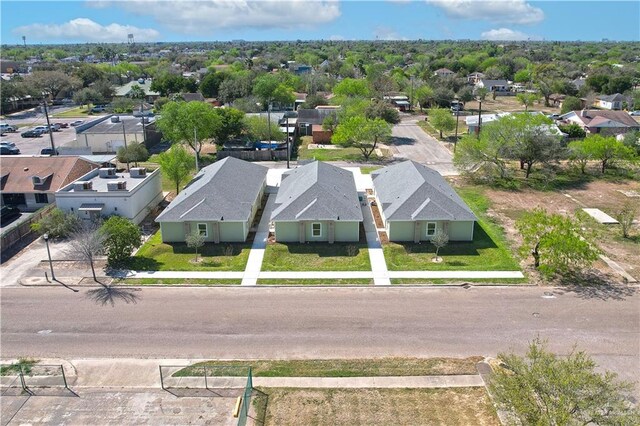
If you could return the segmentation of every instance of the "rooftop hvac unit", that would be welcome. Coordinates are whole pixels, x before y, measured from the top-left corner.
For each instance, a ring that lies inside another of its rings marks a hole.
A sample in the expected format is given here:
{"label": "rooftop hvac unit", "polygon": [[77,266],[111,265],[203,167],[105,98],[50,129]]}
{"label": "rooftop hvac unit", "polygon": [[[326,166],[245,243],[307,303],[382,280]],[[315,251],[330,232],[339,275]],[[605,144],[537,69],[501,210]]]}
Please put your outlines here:
{"label": "rooftop hvac unit", "polygon": [[126,186],[126,181],[118,181],[116,182],[109,182],[107,185],[107,190],[110,191],[122,191],[127,189]]}
{"label": "rooftop hvac unit", "polygon": [[116,177],[116,169],[114,168],[100,168],[99,171],[99,177],[102,178],[111,178]]}
{"label": "rooftop hvac unit", "polygon": [[142,167],[136,167],[130,169],[130,176],[133,178],[142,178],[146,177],[146,168]]}
{"label": "rooftop hvac unit", "polygon": [[74,190],[79,191],[92,190],[92,182],[90,181],[78,181],[74,183]]}

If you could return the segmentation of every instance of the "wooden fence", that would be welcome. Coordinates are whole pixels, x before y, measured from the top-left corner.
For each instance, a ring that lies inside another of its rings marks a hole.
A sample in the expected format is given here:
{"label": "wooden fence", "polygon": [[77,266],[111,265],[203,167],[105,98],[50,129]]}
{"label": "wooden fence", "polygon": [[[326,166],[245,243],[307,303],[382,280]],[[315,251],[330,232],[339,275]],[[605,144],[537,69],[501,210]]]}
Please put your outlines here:
{"label": "wooden fence", "polygon": [[1,251],[3,252],[31,235],[32,231],[31,228],[31,224],[38,221],[43,217],[49,214],[55,208],[55,204],[51,204],[42,208],[41,208],[24,221],[15,223],[9,226],[8,229],[2,231],[1,238]]}
{"label": "wooden fence", "polygon": [[287,159],[287,150],[272,150],[271,152],[267,150],[255,150],[251,151],[217,151],[217,159],[220,160],[229,156],[240,159],[248,161],[260,161],[283,160]]}

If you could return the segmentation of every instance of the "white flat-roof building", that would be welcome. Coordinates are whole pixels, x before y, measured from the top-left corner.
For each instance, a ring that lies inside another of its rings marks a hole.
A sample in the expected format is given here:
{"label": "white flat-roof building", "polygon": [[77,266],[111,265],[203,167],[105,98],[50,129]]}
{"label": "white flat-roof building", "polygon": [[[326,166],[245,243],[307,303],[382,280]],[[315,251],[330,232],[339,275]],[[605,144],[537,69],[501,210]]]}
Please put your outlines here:
{"label": "white flat-roof building", "polygon": [[101,216],[118,215],[129,219],[138,224],[163,198],[161,183],[161,175],[159,169],[149,173],[143,168],[131,168],[131,172],[119,172],[114,168],[100,168],[86,174],[74,182],[62,188],[56,192],[56,206],[63,211],[77,213],[82,219],[93,220]]}

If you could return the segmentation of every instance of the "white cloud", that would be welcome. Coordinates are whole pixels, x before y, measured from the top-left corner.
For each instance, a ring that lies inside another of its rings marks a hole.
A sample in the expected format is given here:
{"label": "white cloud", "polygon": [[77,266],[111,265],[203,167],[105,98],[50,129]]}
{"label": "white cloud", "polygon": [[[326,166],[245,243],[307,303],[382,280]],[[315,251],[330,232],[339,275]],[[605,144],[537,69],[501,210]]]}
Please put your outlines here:
{"label": "white cloud", "polygon": [[340,41],[345,40],[345,37],[341,35],[331,35],[329,38],[329,40],[334,41]]}
{"label": "white cloud", "polygon": [[537,36],[532,36],[517,30],[513,30],[506,28],[500,28],[498,29],[493,29],[481,33],[481,38],[485,40],[502,41],[513,41],[534,40],[538,40],[541,38]]}
{"label": "white cloud", "polygon": [[59,40],[85,42],[126,42],[128,34],[134,34],[136,41],[150,41],[158,39],[160,33],[154,29],[144,29],[133,26],[114,23],[104,26],[93,21],[87,18],[77,18],[65,23],[59,24],[32,24],[15,28],[12,32],[17,35],[27,34],[30,39],[50,41],[53,40]]}
{"label": "white cloud", "polygon": [[407,38],[400,35],[396,31],[389,27],[383,26],[379,26],[374,29],[374,35],[375,39],[380,40],[407,40]]}
{"label": "white cloud", "polygon": [[453,18],[484,20],[495,22],[511,23],[516,24],[532,24],[541,22],[544,18],[544,13],[542,9],[535,7],[523,0],[426,0],[428,3],[443,9],[446,15]]}
{"label": "white cloud", "polygon": [[[131,0],[110,2],[132,13],[140,15],[150,16],[158,23],[175,32],[186,34],[210,34],[218,30],[232,30],[237,28],[268,29],[278,28],[283,29],[290,29],[311,27],[331,22],[338,18],[341,14],[339,2],[332,0],[320,0],[316,1],[296,0],[265,0],[261,1],[249,0],[202,0],[198,1]],[[104,7],[105,1],[99,0],[100,7]]]}

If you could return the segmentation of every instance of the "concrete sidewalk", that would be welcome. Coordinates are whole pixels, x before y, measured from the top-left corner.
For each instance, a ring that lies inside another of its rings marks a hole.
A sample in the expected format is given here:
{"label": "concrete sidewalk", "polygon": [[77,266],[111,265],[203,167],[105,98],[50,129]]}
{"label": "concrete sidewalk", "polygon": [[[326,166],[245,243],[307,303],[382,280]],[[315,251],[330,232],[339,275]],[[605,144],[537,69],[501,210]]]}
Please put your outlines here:
{"label": "concrete sidewalk", "polygon": [[381,244],[367,195],[366,192],[361,194],[366,203],[361,207],[363,215],[363,221],[367,243],[369,257],[375,285],[391,285],[385,257]]}
{"label": "concrete sidewalk", "polygon": [[[187,366],[199,362],[206,361],[201,359],[151,359],[109,358],[100,359],[46,360],[51,363],[64,364],[69,383],[71,388],[137,388],[144,389],[161,387],[159,366]],[[483,386],[484,383],[480,375],[436,375],[432,376],[391,376],[369,377],[253,377],[254,386],[275,387],[329,388],[427,388],[470,387]],[[199,385],[203,378],[182,378],[185,383],[190,380],[194,381],[195,388]]]}
{"label": "concrete sidewalk", "polygon": [[256,285],[260,273],[269,234],[269,223],[277,193],[270,193],[269,195],[260,221],[258,227],[250,252],[243,276],[241,285],[246,286]]}

